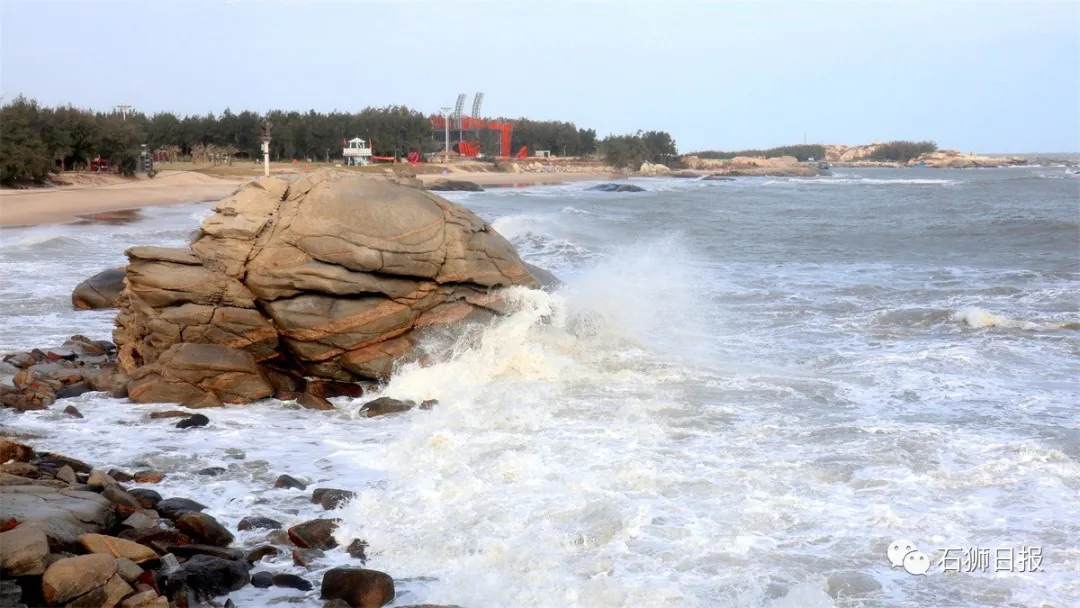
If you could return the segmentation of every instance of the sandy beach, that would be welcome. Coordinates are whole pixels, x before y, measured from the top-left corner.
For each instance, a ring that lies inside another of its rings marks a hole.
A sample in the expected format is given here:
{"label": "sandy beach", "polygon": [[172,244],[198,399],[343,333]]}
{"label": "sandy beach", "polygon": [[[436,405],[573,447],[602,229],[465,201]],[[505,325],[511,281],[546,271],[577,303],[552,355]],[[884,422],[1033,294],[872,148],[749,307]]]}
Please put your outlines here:
{"label": "sandy beach", "polygon": [[35,189],[0,190],[0,226],[14,226],[73,221],[82,215],[142,207],[215,200],[228,196],[246,180],[242,178],[216,177],[192,172],[164,171],[152,179],[125,180],[97,185],[77,185]]}
{"label": "sandy beach", "polygon": [[[219,200],[228,196],[251,177],[214,176],[188,171],[163,171],[154,179],[125,180],[109,176],[97,183],[34,189],[0,189],[0,226],[20,226],[74,221],[85,215],[154,206]],[[466,180],[487,188],[550,185],[576,181],[620,179],[626,177],[615,174],[555,172],[549,173],[498,173],[453,171],[447,174],[437,173],[426,173],[416,176],[427,185],[441,178]]]}

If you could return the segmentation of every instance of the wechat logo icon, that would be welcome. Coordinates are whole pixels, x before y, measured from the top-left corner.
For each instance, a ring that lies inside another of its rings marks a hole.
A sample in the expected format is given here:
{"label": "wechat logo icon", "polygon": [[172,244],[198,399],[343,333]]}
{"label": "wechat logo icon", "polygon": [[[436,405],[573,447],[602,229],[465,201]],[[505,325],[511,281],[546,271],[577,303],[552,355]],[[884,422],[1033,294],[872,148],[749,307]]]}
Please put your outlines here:
{"label": "wechat logo icon", "polygon": [[931,559],[929,555],[918,550],[914,542],[909,540],[897,540],[890,544],[887,550],[887,555],[892,567],[903,567],[910,575],[925,575],[931,567]]}

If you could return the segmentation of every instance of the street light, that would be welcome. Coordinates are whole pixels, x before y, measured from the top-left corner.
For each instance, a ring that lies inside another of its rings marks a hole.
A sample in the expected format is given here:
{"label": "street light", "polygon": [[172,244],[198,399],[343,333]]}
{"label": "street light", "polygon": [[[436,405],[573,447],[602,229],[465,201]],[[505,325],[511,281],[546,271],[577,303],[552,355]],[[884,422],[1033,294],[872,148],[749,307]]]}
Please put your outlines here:
{"label": "street light", "polygon": [[448,106],[445,106],[440,109],[442,109],[445,121],[444,125],[445,129],[445,140],[444,159],[448,161],[449,157],[449,113],[452,108]]}

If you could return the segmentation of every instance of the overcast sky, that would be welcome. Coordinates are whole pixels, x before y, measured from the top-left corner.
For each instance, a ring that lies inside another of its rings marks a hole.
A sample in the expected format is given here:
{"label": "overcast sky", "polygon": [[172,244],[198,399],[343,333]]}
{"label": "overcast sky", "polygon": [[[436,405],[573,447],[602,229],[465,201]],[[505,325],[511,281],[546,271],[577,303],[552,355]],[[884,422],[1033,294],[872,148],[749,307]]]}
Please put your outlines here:
{"label": "overcast sky", "polygon": [[146,113],[167,110],[184,113],[279,109],[356,110],[369,105],[403,104],[431,113],[452,102],[458,93],[486,92],[483,115],[568,120],[605,134],[653,128],[672,132],[681,151],[765,147],[799,142],[867,143],[876,139],[934,139],[943,147],[982,152],[1080,152],[1080,0],[1054,2],[750,3],[666,0],[662,2],[513,1],[467,2],[212,2],[145,0],[136,3],[0,0],[2,51],[0,90],[7,100],[21,93],[48,105],[67,103],[104,110],[125,102]]}

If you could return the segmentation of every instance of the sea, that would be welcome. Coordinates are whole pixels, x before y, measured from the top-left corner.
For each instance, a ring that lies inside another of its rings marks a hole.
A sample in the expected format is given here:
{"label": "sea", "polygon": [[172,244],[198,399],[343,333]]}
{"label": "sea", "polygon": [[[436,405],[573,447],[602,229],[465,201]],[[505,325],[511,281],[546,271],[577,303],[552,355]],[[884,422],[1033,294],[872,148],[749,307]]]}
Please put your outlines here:
{"label": "sea", "polygon": [[[810,178],[741,177],[731,180],[633,179],[645,192],[596,193],[591,182],[446,194],[480,215],[515,245],[524,260],[553,271],[564,283],[552,292],[516,290],[514,313],[454,338],[433,338],[434,365],[401,367],[382,390],[362,399],[336,398],[337,411],[310,411],[275,400],[203,411],[212,421],[206,428],[182,430],[146,414],[175,406],[137,405],[91,393],[25,415],[0,410],[5,430],[38,435],[30,443],[108,468],[165,470],[161,495],[192,498],[232,530],[243,516],[267,516],[291,525],[318,517],[338,517],[341,547],[356,537],[369,542],[367,566],[395,578],[398,606],[427,603],[468,607],[1060,607],[1080,605],[1080,179],[1075,167],[1047,165],[996,169],[837,169],[833,176]],[[144,208],[129,223],[87,223],[0,229],[0,352],[59,344],[74,333],[109,339],[114,311],[72,311],[69,292],[80,280],[125,261],[124,249],[137,244],[184,246],[210,203]],[[307,569],[294,565],[288,554],[258,563],[257,570],[301,574],[316,585],[313,591],[246,588],[231,595],[237,606],[320,606],[318,582],[329,567],[360,564],[337,548]],[[369,419],[356,415],[363,402],[377,396],[439,400],[435,409]],[[331,514],[309,501],[312,488],[353,489],[358,497]],[[248,549],[264,542],[265,532],[238,532],[235,546]],[[308,482],[308,491],[272,487],[282,473]],[[60,412],[70,402],[86,416],[77,420]],[[216,477],[197,474],[208,466],[226,469]],[[928,567],[908,563],[908,555],[927,558]]]}

